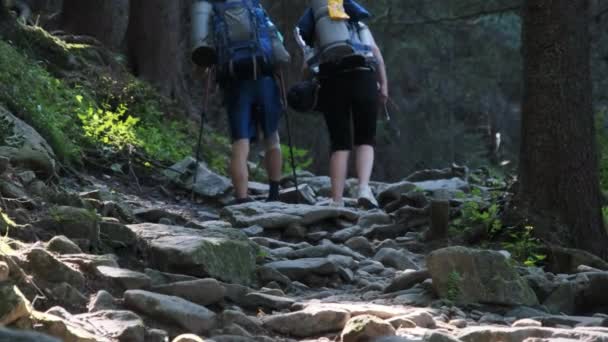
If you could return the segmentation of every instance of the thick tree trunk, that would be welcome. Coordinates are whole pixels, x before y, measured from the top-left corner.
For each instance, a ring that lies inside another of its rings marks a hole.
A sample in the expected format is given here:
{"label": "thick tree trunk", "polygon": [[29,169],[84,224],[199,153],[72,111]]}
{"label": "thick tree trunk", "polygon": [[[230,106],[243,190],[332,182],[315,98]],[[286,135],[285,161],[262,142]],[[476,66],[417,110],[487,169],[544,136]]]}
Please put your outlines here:
{"label": "thick tree trunk", "polygon": [[597,152],[592,104],[592,85],[590,76],[589,0],[527,0],[524,5],[523,48],[525,62],[524,75],[524,93],[520,166],[520,200],[532,217],[550,219],[551,223],[537,226],[539,235],[548,238],[557,237],[561,243],[606,257],[608,249],[608,235],[604,226],[601,213]]}
{"label": "thick tree trunk", "polygon": [[177,100],[184,105],[186,111],[191,112],[192,105],[188,91],[189,87],[186,80],[191,70],[188,66],[188,59],[186,54],[189,50],[188,27],[188,11],[191,1],[187,0],[131,0],[130,20],[128,30],[128,53],[131,66],[135,75],[155,85],[162,94]]}
{"label": "thick tree trunk", "polygon": [[93,36],[110,48],[115,49],[120,48],[124,40],[129,19],[129,0],[64,0],[61,18],[61,26],[64,30],[73,34]]}

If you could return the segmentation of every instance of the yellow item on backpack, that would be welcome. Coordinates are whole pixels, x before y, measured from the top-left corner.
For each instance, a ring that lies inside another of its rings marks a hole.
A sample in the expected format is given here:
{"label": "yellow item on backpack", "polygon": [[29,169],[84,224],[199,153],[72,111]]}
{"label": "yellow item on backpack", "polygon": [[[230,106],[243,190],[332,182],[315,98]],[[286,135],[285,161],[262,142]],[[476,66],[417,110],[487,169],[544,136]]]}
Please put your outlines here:
{"label": "yellow item on backpack", "polygon": [[343,4],[343,0],[328,0],[328,3],[329,15],[332,20],[345,20],[350,19],[350,18],[346,12]]}

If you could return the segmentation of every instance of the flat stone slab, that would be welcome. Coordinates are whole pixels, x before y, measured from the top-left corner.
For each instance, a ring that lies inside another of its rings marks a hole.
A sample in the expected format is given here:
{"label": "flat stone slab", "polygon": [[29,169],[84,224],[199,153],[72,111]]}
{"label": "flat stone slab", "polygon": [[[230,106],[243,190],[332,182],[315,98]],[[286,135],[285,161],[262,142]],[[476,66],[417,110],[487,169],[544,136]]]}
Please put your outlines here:
{"label": "flat stone slab", "polygon": [[202,278],[209,277],[218,279],[226,282],[247,285],[251,283],[255,272],[257,249],[255,244],[250,241],[244,233],[234,229],[194,229],[177,226],[170,226],[158,224],[146,223],[128,226],[137,236],[140,243],[148,257],[150,266],[164,272],[168,272],[189,275]]}
{"label": "flat stone slab", "polygon": [[234,225],[232,226],[244,228],[258,225],[266,229],[278,229],[285,228],[291,224],[295,224],[310,225],[330,219],[343,219],[355,222],[359,219],[359,215],[356,211],[344,208],[338,208],[323,206],[284,204],[286,203],[274,202],[270,203],[262,202],[254,202],[238,205],[225,207],[220,214]]}

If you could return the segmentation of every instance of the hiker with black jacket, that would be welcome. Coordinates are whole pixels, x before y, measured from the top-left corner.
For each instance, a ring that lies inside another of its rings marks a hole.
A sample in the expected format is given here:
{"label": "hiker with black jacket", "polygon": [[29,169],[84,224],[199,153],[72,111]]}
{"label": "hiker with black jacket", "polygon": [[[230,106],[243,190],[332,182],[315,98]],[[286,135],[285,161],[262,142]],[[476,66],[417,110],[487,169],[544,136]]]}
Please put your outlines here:
{"label": "hiker with black jacket", "polygon": [[343,198],[350,151],[356,147],[356,167],[359,184],[358,201],[359,205],[370,208],[379,206],[369,186],[374,160],[374,149],[376,134],[376,123],[379,107],[385,105],[388,98],[388,84],[383,57],[369,29],[362,21],[370,17],[370,13],[353,0],[345,0],[339,9],[335,6],[339,1],[313,0],[310,7],[300,19],[296,29],[296,39],[304,41],[308,47],[316,52],[306,63],[306,71],[312,73],[320,82],[319,101],[319,109],[324,115],[331,142],[330,176],[332,187],[332,206],[344,206]]}
{"label": "hiker with black jacket", "polygon": [[227,111],[232,141],[232,153],[230,165],[230,173],[235,191],[235,204],[253,201],[248,196],[248,157],[250,150],[250,142],[258,139],[258,133],[262,133],[265,150],[265,161],[270,187],[267,201],[279,201],[279,184],[282,174],[282,155],[278,131],[279,123],[283,109],[279,87],[274,76],[280,64],[288,63],[290,58],[282,43],[282,37],[260,4],[260,0],[241,0],[205,1],[197,0],[193,12],[195,50],[193,52],[193,61],[202,66],[215,67],[217,80],[224,94],[224,104]]}

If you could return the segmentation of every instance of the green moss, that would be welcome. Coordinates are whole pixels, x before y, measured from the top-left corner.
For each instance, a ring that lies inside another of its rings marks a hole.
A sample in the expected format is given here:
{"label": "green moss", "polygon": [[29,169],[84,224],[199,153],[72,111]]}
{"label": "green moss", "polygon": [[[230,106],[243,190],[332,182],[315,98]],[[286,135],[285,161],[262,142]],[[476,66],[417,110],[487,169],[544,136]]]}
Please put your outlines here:
{"label": "green moss", "polygon": [[229,230],[223,230],[218,233],[218,238],[210,237],[201,240],[201,245],[198,249],[194,257],[196,261],[203,265],[206,271],[210,276],[219,278],[225,281],[248,285],[252,283],[255,271],[256,263],[256,251],[242,234]]}
{"label": "green moss", "polygon": [[77,91],[69,87],[62,81],[53,77],[43,68],[35,63],[6,42],[0,41],[0,103],[4,104],[16,115],[35,128],[49,143],[62,161],[76,161],[80,152],[79,143],[82,132],[79,126],[74,124],[76,112],[81,105],[76,101]]}
{"label": "green moss", "polygon": [[[132,146],[152,159],[169,164],[194,154],[199,125],[187,118],[179,105],[161,96],[155,88],[129,74],[124,65],[124,57],[94,46],[83,44],[69,44],[57,38],[40,28],[9,25],[0,30],[0,36],[5,40],[0,42],[0,105],[6,106],[11,112],[32,126],[44,137],[54,150],[60,162],[71,164],[82,164],[82,155],[89,148],[99,148],[105,151],[121,150],[126,146]],[[203,157],[215,172],[226,174],[230,149],[228,141],[207,130],[203,140]],[[10,138],[10,133],[4,125],[0,130],[0,142]],[[116,145],[117,136],[122,141]]]}

